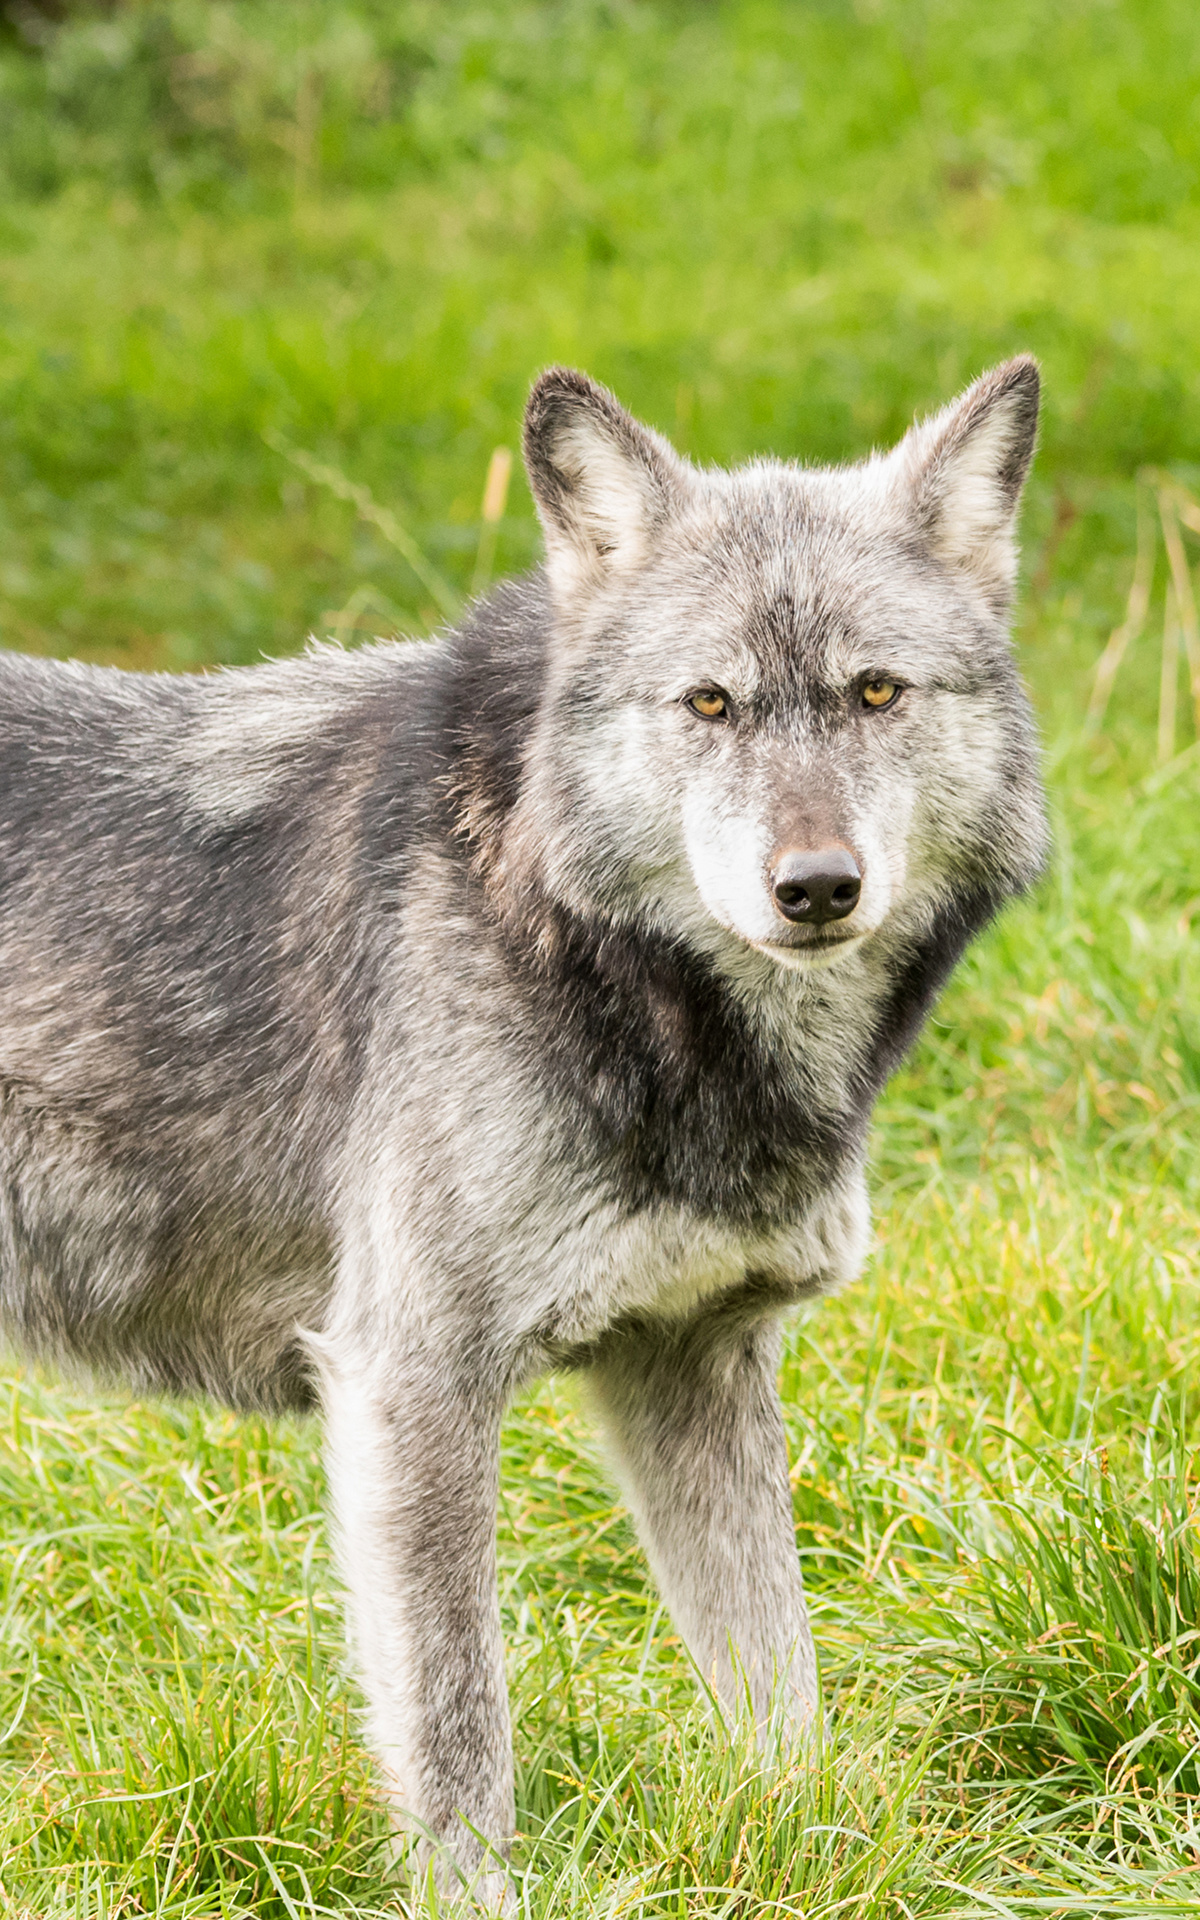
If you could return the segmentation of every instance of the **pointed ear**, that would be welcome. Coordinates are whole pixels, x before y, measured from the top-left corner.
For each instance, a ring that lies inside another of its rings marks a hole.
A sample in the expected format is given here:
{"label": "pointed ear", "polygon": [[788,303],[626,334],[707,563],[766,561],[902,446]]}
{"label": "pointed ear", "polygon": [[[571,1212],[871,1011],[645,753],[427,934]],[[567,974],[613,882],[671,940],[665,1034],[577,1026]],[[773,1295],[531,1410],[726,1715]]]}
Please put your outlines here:
{"label": "pointed ear", "polygon": [[1035,446],[1040,384],[1037,363],[1029,356],[1019,356],[984,375],[945,410],[913,428],[890,457],[925,538],[939,558],[974,575],[989,597],[1002,606],[1010,596],[1016,568],[1015,518],[1021,491]]}
{"label": "pointed ear", "polygon": [[523,442],[526,469],[545,535],[548,573],[556,595],[566,598],[593,589],[615,574],[634,569],[648,557],[658,532],[687,489],[685,467],[664,439],[635,421],[607,390],[574,370],[555,367],[542,374],[532,389],[525,413]]}

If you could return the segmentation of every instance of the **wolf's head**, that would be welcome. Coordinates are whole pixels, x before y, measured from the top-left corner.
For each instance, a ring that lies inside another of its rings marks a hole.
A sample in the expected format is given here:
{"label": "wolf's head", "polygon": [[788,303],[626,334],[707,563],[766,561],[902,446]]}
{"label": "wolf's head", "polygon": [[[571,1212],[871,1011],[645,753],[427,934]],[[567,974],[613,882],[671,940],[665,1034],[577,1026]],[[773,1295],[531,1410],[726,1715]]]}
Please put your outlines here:
{"label": "wolf's head", "polygon": [[[945,411],[914,427],[894,451],[849,468],[809,470],[767,459],[731,472],[698,470],[582,374],[553,368],[534,385],[525,420],[525,460],[543,526],[555,628],[546,691],[527,763],[521,814],[555,896],[582,911],[645,921],[716,955],[752,949],[787,968],[835,965],[884,930],[917,937],[964,887],[994,904],[1035,875],[1044,851],[1034,735],[1008,645],[1007,622],[1015,568],[1014,517],[1035,440],[1039,381],[1034,361],[1019,357],[983,377]],[[526,836],[515,818],[514,854]]]}

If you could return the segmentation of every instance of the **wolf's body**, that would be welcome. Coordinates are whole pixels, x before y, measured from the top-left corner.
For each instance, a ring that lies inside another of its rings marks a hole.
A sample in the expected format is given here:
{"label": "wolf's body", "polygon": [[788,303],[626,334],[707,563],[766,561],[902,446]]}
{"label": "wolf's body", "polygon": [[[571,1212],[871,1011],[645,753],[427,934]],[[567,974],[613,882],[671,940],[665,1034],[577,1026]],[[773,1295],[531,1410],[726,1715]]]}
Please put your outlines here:
{"label": "wolf's body", "polygon": [[776,1689],[784,1726],[800,1729],[815,1702],[815,1670],[794,1543],[775,1373],[780,1309],[856,1274],[868,1242],[862,1151],[871,1103],[968,939],[1040,866],[1043,836],[1033,734],[1006,645],[1012,523],[1037,413],[1032,363],[1011,362],[885,459],[827,474],[762,463],[735,475],[695,473],[579,375],[544,375],[527,414],[527,464],[547,533],[547,571],[498,592],[445,640],[304,657],[211,678],[157,678],[0,657],[0,1318],[24,1350],[152,1390],[195,1391],[266,1409],[323,1403],[332,1492],[375,1737],[395,1801],[472,1873],[484,1839],[502,1854],[512,1825],[511,1761],[493,1564],[498,1422],[515,1387],[555,1364],[584,1369],[658,1577],[699,1664],[733,1700],[744,1676],[762,1718]]}

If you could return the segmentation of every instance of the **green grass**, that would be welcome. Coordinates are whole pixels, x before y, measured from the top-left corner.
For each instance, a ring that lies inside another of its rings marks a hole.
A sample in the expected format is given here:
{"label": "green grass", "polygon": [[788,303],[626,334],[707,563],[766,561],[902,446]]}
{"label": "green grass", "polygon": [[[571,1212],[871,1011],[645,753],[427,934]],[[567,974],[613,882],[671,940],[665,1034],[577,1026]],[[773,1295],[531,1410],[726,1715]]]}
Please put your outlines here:
{"label": "green grass", "polygon": [[[793,1915],[825,1920],[1200,1913],[1200,960],[1200,768],[1182,682],[1175,758],[1156,766],[1162,584],[1099,734],[1084,728],[1092,668],[1130,583],[1139,468],[1200,477],[1199,48],[1191,0],[871,0],[687,5],[152,0],[76,16],[34,48],[9,29],[0,58],[0,644],[138,665],[189,667],[292,649],[309,629],[423,631],[469,586],[480,546],[480,494],[491,448],[514,443],[529,376],[552,356],[583,362],[698,458],[856,455],[1004,352],[1033,347],[1047,370],[1047,429],[1029,507],[1021,648],[1045,732],[1058,849],[1051,877],[971,954],[881,1108],[875,1134],[878,1249],[866,1280],[794,1327],[784,1368],[796,1506],[830,1713],[821,1749],[769,1772],[707,1713],[568,1383],[544,1384],[508,1424],[501,1568],[517,1741],[520,1899],[531,1916]],[[93,1397],[10,1368],[0,1390],[0,1916],[372,1914],[397,1899],[343,1655],[315,1429]],[[495,562],[510,571],[537,551],[528,495],[514,482]],[[395,537],[314,476],[314,461],[371,490]]]}

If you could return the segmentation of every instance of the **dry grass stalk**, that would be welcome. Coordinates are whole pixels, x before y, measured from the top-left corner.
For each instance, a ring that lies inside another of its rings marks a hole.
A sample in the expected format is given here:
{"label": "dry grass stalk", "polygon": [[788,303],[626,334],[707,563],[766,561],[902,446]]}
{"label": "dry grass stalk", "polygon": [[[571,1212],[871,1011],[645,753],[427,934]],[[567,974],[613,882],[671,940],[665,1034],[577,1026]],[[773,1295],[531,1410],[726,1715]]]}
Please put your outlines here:
{"label": "dry grass stalk", "polygon": [[507,447],[499,446],[493,450],[487,471],[481,509],[481,527],[478,551],[469,591],[472,598],[484,592],[490,583],[494,566],[500,524],[504,516],[512,467],[512,453]]}
{"label": "dry grass stalk", "polygon": [[1181,496],[1176,490],[1164,488],[1159,492],[1160,515],[1180,626],[1185,645],[1196,731],[1200,738],[1200,634],[1195,597],[1180,528],[1181,509],[1190,507],[1195,516],[1194,529],[1200,532],[1200,516],[1186,495]]}
{"label": "dry grass stalk", "polygon": [[1157,762],[1162,766],[1173,757],[1175,743],[1179,644],[1179,628],[1178,603],[1173,581],[1169,581],[1166,590],[1160,672],[1160,683],[1157,737]]}
{"label": "dry grass stalk", "polygon": [[1195,732],[1200,741],[1200,618],[1181,528],[1200,535],[1200,505],[1172,476],[1145,469],[1138,477],[1137,508],[1137,544],[1133,577],[1124,619],[1114,631],[1097,661],[1085,727],[1094,733],[1103,722],[1117,674],[1129,650],[1145,629],[1153,587],[1159,530],[1166,550],[1167,570],[1161,647],[1157,751],[1159,765],[1172,756],[1176,729],[1179,640],[1185,649]]}
{"label": "dry grass stalk", "polygon": [[1146,489],[1139,484],[1137,495],[1137,542],[1134,571],[1124,619],[1111,635],[1098,661],[1085,725],[1089,732],[1098,730],[1104,718],[1115,679],[1129,646],[1141,635],[1149,607],[1155,565],[1156,543],[1155,529]]}
{"label": "dry grass stalk", "polygon": [[263,434],[268,445],[299,468],[308,478],[354,506],[361,519],[375,527],[401,554],[446,617],[453,621],[461,610],[458,596],[425,555],[416,541],[391,510],[378,504],[366,486],[352,481],[339,469],[317,460],[305,450],[293,446],[272,429]]}

